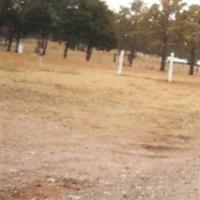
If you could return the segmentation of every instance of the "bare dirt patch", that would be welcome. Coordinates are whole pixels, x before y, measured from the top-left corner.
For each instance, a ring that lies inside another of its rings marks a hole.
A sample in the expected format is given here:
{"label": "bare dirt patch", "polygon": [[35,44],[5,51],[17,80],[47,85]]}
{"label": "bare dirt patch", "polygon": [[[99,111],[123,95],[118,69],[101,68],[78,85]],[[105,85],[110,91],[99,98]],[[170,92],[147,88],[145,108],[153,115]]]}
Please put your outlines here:
{"label": "bare dirt patch", "polygon": [[0,195],[1,200],[20,200],[35,199],[35,200],[39,199],[58,198],[73,192],[76,192],[86,188],[91,187],[90,183],[87,181],[81,181],[73,179],[53,178],[52,177],[42,181],[37,181],[31,184],[26,185],[24,188],[8,191],[7,190],[5,194]]}
{"label": "bare dirt patch", "polygon": [[[167,151],[165,152],[169,151],[173,152],[178,151],[183,151],[183,149],[183,148],[173,146],[161,145],[154,145],[148,144],[144,144],[140,146],[150,151],[160,152]],[[188,150],[189,149],[184,149],[184,150]]]}

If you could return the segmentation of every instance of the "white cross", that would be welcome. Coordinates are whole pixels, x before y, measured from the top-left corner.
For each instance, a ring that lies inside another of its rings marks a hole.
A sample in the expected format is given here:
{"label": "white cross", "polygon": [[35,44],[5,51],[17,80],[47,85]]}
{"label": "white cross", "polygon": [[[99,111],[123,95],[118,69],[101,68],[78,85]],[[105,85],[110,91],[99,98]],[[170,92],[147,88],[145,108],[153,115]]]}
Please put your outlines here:
{"label": "white cross", "polygon": [[172,51],[170,58],[170,62],[168,72],[168,82],[172,82],[173,78],[173,69],[174,57],[175,55]]}
{"label": "white cross", "polygon": [[121,75],[123,70],[123,66],[124,58],[125,51],[123,49],[120,53],[119,61],[118,66],[118,75]]}

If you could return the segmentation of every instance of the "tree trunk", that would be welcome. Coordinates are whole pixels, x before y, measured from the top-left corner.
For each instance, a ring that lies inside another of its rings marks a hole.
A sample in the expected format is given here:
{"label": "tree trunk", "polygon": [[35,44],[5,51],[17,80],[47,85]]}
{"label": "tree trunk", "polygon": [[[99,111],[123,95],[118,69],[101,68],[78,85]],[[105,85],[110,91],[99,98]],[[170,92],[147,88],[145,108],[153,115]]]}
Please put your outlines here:
{"label": "tree trunk", "polygon": [[66,59],[68,55],[69,43],[70,42],[66,42],[65,44],[64,55],[64,59]]}
{"label": "tree trunk", "polygon": [[195,64],[196,54],[195,56],[196,52],[196,48],[192,48],[190,52],[190,60],[189,64],[190,66],[189,75],[194,75],[194,69],[196,62]]}
{"label": "tree trunk", "polygon": [[45,56],[47,51],[48,41],[48,35],[47,37],[43,37],[41,40],[41,37],[39,37],[37,42],[36,53],[40,54],[41,56]]}
{"label": "tree trunk", "polygon": [[12,28],[12,26],[9,30],[8,40],[8,44],[7,51],[10,52],[11,50],[14,37],[14,32]]}
{"label": "tree trunk", "polygon": [[43,50],[42,55],[45,56],[47,51],[48,41],[48,37],[44,39],[43,42],[42,46]]}
{"label": "tree trunk", "polygon": [[168,40],[166,39],[165,38],[164,45],[162,52],[161,59],[161,64],[160,71],[164,72],[165,71],[166,63],[167,56],[168,50],[167,46],[168,44]]}
{"label": "tree trunk", "polygon": [[90,61],[92,53],[93,48],[90,46],[87,47],[86,57],[86,61]]}
{"label": "tree trunk", "polygon": [[166,34],[163,40],[163,45],[162,49],[161,62],[160,71],[163,72],[165,71],[167,57],[168,51],[168,38]]}
{"label": "tree trunk", "polygon": [[21,37],[21,33],[19,31],[17,34],[16,41],[16,45],[15,52],[18,53],[19,46]]}
{"label": "tree trunk", "polygon": [[113,60],[114,63],[118,62],[117,61],[117,53],[114,53]]}
{"label": "tree trunk", "polygon": [[129,66],[132,67],[133,65],[133,61],[135,57],[135,51],[133,48],[130,52],[129,56],[128,54]]}

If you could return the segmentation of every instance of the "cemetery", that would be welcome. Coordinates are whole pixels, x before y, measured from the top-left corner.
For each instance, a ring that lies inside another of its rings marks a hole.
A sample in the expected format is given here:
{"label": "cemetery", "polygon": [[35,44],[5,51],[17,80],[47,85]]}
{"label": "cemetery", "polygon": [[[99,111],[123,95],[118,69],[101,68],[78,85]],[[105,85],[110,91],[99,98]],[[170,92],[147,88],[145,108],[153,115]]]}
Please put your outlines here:
{"label": "cemetery", "polygon": [[136,0],[68,0],[0,0],[0,7],[0,128],[0,200],[200,200],[200,37],[200,6],[199,2],[179,0],[162,0],[156,1]]}

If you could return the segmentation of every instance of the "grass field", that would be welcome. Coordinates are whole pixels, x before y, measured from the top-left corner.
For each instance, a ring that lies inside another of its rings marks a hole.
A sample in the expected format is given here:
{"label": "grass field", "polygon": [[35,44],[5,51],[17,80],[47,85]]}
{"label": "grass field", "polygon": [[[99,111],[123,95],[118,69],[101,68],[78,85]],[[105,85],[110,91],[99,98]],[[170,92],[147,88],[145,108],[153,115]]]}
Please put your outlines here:
{"label": "grass field", "polygon": [[[174,76],[174,82],[169,84],[166,80],[167,74],[157,71],[159,61],[156,57],[149,68],[147,58],[141,55],[135,62],[135,68],[126,67],[122,76],[116,75],[116,67],[112,62],[112,53],[96,52],[92,61],[88,63],[84,62],[84,53],[70,51],[68,60],[61,59],[62,47],[52,43],[47,55],[39,65],[38,56],[30,52],[33,45],[29,42],[26,48],[26,53],[22,55],[17,55],[13,53],[0,52],[1,96],[1,159],[2,179],[0,191],[0,196],[2,200],[65,199],[149,199],[149,195],[154,199],[186,199],[197,200],[199,196],[200,175],[199,170],[195,163],[199,166],[200,106],[200,73],[192,77],[188,76],[185,69],[176,70]],[[59,185],[64,183],[68,184],[67,188]],[[156,185],[161,185],[161,189],[156,189]],[[41,186],[37,189],[38,180]],[[172,179],[173,176],[180,179]],[[151,66],[155,66],[153,71]],[[138,63],[142,63],[140,67]],[[128,186],[132,186],[131,190]]]}

